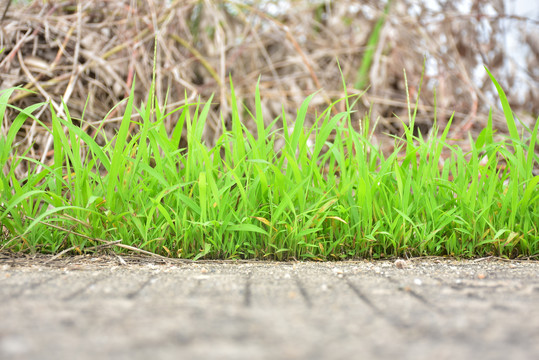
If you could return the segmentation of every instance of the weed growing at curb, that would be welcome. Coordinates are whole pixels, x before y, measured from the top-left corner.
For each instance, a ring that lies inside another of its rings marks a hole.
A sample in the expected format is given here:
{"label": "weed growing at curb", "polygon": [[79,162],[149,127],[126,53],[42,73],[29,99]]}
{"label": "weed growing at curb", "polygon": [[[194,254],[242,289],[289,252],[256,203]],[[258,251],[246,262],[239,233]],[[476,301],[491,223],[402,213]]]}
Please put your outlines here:
{"label": "weed growing at curb", "polygon": [[[305,99],[293,122],[283,115],[266,126],[262,116],[258,86],[256,92],[256,106],[250,117],[256,124],[256,134],[251,134],[239,119],[239,110],[231,81],[232,128],[225,131],[212,148],[204,143],[202,134],[212,101],[187,103],[170,113],[164,113],[151,91],[147,103],[135,108],[132,89],[118,133],[109,140],[101,130],[91,137],[70,117],[68,106],[63,105],[64,115],[59,117],[51,106],[52,126],[47,126],[32,114],[44,104],[37,104],[19,110],[7,134],[0,139],[0,193],[1,249],[50,253],[91,250],[102,244],[142,250],[161,255],[193,259],[306,259],[331,260],[363,257],[376,258],[395,256],[448,255],[466,257],[493,255],[511,257],[539,255],[539,177],[531,173],[539,158],[534,152],[539,123],[520,136],[504,91],[489,73],[498,90],[510,136],[502,142],[493,142],[492,118],[476,140],[470,139],[471,151],[467,153],[450,143],[447,136],[451,121],[441,132],[435,122],[432,136],[426,139],[413,134],[414,113],[412,105],[404,139],[395,139],[395,151],[387,157],[369,141],[369,118],[363,119],[361,132],[353,131],[351,110],[332,115],[333,105],[320,115],[310,129],[303,126],[312,95]],[[53,135],[54,157],[51,163],[42,163],[13,148],[17,132],[26,121],[34,121]],[[8,102],[15,89],[0,92],[0,118],[4,118]],[[163,121],[177,111],[180,117],[172,133],[167,133]],[[15,169],[22,166],[28,169],[23,179],[15,177]],[[188,144],[186,150],[179,147],[184,130]],[[131,115],[136,110],[141,116],[141,122],[135,123]],[[283,137],[285,146],[276,150],[276,139]],[[443,151],[451,154],[442,164],[439,160]],[[98,144],[97,135],[105,139],[103,146]],[[129,131],[134,124],[138,132]]]}

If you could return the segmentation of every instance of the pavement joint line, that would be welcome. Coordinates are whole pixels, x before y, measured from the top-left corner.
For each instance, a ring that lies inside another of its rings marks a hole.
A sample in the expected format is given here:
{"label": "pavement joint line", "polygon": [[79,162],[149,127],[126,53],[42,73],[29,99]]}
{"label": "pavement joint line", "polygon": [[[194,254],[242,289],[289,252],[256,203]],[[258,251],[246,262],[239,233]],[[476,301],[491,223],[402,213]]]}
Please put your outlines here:
{"label": "pavement joint line", "polygon": [[439,314],[440,314],[444,311],[434,304],[430,302],[424,297],[409,286],[402,284],[396,280],[388,276],[384,276],[388,281],[398,286],[398,290],[409,295],[417,300],[424,305],[429,309]]}
{"label": "pavement joint line", "polygon": [[304,300],[307,307],[310,308],[312,307],[312,300],[311,300],[309,295],[302,282],[301,281],[301,280],[297,274],[295,274],[294,278],[297,286],[301,295]]}
{"label": "pavement joint line", "polygon": [[127,294],[126,297],[128,299],[133,299],[137,297],[145,288],[157,281],[157,277],[155,276],[150,276],[147,280],[142,283],[137,289]]}
{"label": "pavement joint line", "polygon": [[372,303],[372,301],[356,286],[348,279],[348,278],[344,277],[342,279],[358,298],[370,308],[375,314],[379,315],[382,313],[378,307]]}
{"label": "pavement joint line", "polygon": [[[459,292],[469,290],[483,290],[490,293],[498,289],[504,289],[504,286],[500,284],[491,285],[481,284],[476,284],[474,280],[469,280],[461,281],[458,283],[446,281],[439,278],[434,278],[438,281],[444,286],[448,287]],[[509,312],[513,310],[512,308],[504,304],[501,304],[497,302],[493,302],[490,306],[493,310],[505,312]],[[469,298],[479,300],[477,301],[487,302],[488,298],[479,293],[474,292],[472,293],[468,293],[465,295]]]}
{"label": "pavement joint line", "polygon": [[251,282],[252,276],[252,272],[248,272],[248,273],[245,278],[244,298],[244,306],[249,308],[252,304]]}
{"label": "pavement joint line", "polygon": [[70,294],[62,298],[63,301],[70,301],[83,294],[89,289],[93,286],[102,281],[106,279],[106,276],[101,276],[92,280],[92,281],[85,285],[80,287],[76,290]]}
{"label": "pavement joint line", "polygon": [[379,308],[370,300],[368,296],[363,293],[350,279],[346,277],[340,278],[343,280],[357,297],[372,310],[375,315],[385,320],[389,324],[398,329],[409,328],[412,326],[400,318],[391,316],[383,311]]}
{"label": "pavement joint line", "polygon": [[197,297],[200,292],[201,285],[202,283],[202,279],[198,278],[191,279],[187,278],[186,280],[195,280],[196,284],[190,289],[189,290],[187,296],[189,298],[193,298]]}
{"label": "pavement joint line", "polygon": [[[458,283],[443,280],[439,278],[434,278],[440,282],[441,286],[447,287],[457,291],[459,293],[468,290],[488,289],[488,286],[472,286],[462,281]],[[476,292],[470,292],[466,294],[468,298],[474,299],[482,301],[487,301],[487,298],[481,294]]]}
{"label": "pavement joint line", "polygon": [[50,276],[44,279],[30,283],[27,287],[20,287],[19,291],[12,293],[9,297],[9,299],[16,299],[18,298],[25,293],[25,292],[34,290],[40,287],[41,286],[46,284],[54,279],[62,275],[53,275],[55,276]]}

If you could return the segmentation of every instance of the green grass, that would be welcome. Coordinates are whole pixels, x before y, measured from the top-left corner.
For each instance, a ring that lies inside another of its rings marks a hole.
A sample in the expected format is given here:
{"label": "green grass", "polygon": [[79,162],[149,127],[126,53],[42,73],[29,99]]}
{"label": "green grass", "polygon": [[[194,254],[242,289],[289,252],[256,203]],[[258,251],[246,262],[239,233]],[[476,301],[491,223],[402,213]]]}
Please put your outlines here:
{"label": "green grass", "polygon": [[[73,122],[65,105],[65,117],[58,117],[52,108],[52,126],[48,127],[32,115],[42,104],[19,110],[7,135],[0,139],[0,192],[1,250],[54,253],[91,250],[104,241],[115,242],[115,246],[133,247],[161,255],[194,259],[316,259],[327,260],[405,256],[444,255],[467,257],[494,255],[514,258],[539,255],[539,177],[531,173],[539,159],[534,151],[539,124],[519,135],[507,98],[493,77],[498,90],[510,136],[501,142],[493,142],[492,118],[476,140],[470,139],[471,151],[466,153],[447,138],[449,124],[444,130],[434,127],[434,136],[425,139],[413,136],[414,107],[410,105],[410,121],[403,139],[396,139],[396,151],[387,157],[369,141],[369,121],[364,119],[361,133],[352,130],[351,111],[334,114],[329,109],[318,115],[315,125],[305,129],[304,122],[312,95],[306,99],[292,120],[282,116],[264,126],[258,87],[256,93],[256,105],[250,120],[256,123],[256,134],[251,134],[239,119],[239,109],[231,83],[232,129],[224,133],[212,148],[203,143],[202,134],[212,101],[190,103],[166,114],[150,95],[146,106],[134,107],[133,93],[126,101],[126,111],[116,136],[109,140],[101,131],[92,138]],[[52,164],[46,165],[12,149],[15,136],[22,125],[35,120],[53,134],[54,156]],[[0,119],[4,116],[13,88],[0,93]],[[167,133],[163,121],[174,113],[180,117],[172,133]],[[141,115],[137,133],[128,133],[134,111]],[[27,176],[15,177],[15,168],[28,166]],[[187,149],[178,148],[184,130],[189,145]],[[442,152],[452,154],[440,167],[438,160]],[[275,151],[275,141],[284,137],[285,147]],[[105,138],[105,145],[98,145],[97,136]],[[307,139],[315,139],[311,147]]]}
{"label": "green grass", "polygon": [[365,89],[369,82],[369,74],[374,56],[378,45],[380,40],[381,32],[386,19],[388,15],[392,4],[392,0],[389,0],[386,4],[384,8],[384,12],[375,24],[370,35],[362,58],[361,64],[357,72],[356,76],[356,80],[354,84],[354,88],[361,90]]}

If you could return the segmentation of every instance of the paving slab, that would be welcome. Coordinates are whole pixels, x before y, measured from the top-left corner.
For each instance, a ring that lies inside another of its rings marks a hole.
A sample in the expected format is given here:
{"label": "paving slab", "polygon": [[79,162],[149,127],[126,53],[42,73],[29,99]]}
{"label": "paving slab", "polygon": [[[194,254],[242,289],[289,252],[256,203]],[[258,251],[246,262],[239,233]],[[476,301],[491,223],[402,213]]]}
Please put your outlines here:
{"label": "paving slab", "polygon": [[480,261],[432,260],[339,262],[329,263],[300,262],[292,263],[255,262],[247,263],[200,262],[192,263],[141,261],[127,262],[115,256],[106,259],[78,258],[49,261],[27,261],[0,256],[0,359],[355,359],[539,359],[539,263],[531,261],[513,262],[485,259]]}

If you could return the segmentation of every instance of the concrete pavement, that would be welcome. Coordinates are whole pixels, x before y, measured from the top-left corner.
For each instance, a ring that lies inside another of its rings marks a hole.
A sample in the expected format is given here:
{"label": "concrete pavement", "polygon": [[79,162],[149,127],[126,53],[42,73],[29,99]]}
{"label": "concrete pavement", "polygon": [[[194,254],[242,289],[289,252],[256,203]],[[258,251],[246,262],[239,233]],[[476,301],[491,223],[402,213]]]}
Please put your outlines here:
{"label": "concrete pavement", "polygon": [[94,261],[90,258],[66,259],[45,264],[42,260],[35,263],[2,257],[0,267],[0,359],[324,359],[539,359],[539,262],[424,260],[407,261],[402,269],[391,261],[324,263],[196,263],[192,264],[144,262],[122,265],[115,257],[106,260]]}

